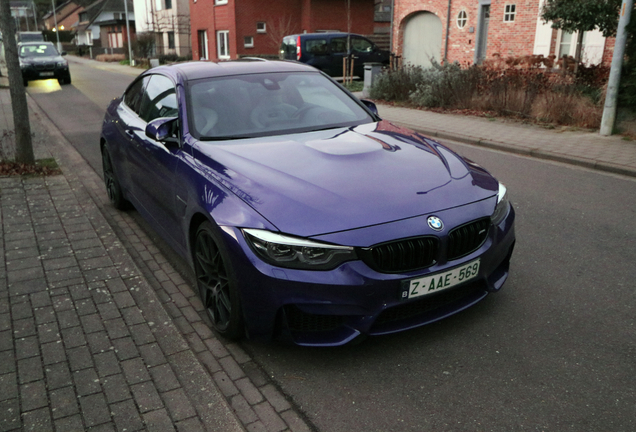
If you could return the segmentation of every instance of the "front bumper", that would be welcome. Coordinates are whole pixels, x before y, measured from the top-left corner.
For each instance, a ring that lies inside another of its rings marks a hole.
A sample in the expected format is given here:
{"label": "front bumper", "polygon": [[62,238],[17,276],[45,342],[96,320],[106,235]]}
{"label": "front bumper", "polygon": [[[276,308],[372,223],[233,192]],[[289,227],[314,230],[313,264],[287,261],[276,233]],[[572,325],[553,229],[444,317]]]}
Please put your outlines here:
{"label": "front bumper", "polygon": [[70,77],[70,72],[68,66],[61,67],[54,64],[52,65],[40,66],[37,68],[33,66],[21,67],[22,75],[23,79],[27,81],[41,80],[48,79],[66,79]]}
{"label": "front bumper", "polygon": [[[455,261],[440,262],[424,270],[399,274],[378,273],[360,261],[349,261],[330,271],[313,271],[285,269],[268,265],[255,256],[238,228],[224,228],[236,274],[240,275],[238,282],[247,331],[251,338],[266,340],[277,338],[291,341],[295,344],[309,346],[336,346],[348,343],[362,335],[382,335],[414,328],[445,318],[471,306],[502,287],[508,275],[510,260],[515,243],[514,222],[514,211],[511,206],[509,213],[500,225],[490,227],[487,239],[476,251]],[[477,258],[481,260],[478,276],[468,282],[440,292],[409,300],[400,300],[402,281],[449,270]]]}

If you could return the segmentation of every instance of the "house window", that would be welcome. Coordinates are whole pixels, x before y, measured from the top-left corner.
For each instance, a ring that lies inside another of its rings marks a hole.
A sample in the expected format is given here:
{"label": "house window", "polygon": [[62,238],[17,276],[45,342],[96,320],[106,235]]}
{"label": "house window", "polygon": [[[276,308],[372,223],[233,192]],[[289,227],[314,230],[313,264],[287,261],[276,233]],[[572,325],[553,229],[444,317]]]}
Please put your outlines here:
{"label": "house window", "polygon": [[[562,32],[561,36],[561,40],[559,46],[559,57],[566,55],[571,55],[572,50],[571,48],[573,41],[573,33],[569,32]],[[574,40],[574,45],[576,45],[576,40]]]}
{"label": "house window", "polygon": [[85,12],[83,12],[79,14],[79,22],[83,22],[88,21],[87,13]]}
{"label": "house window", "polygon": [[114,19],[116,20],[120,20],[121,18],[121,17],[120,13],[114,13]]}
{"label": "house window", "polygon": [[515,20],[516,10],[516,5],[514,4],[508,4],[510,5],[505,5],[504,18],[504,22],[512,22]]}
{"label": "house window", "polygon": [[257,33],[266,33],[266,23],[264,22],[257,22],[257,30],[256,28]]}
{"label": "house window", "polygon": [[200,59],[209,59],[208,50],[208,44],[207,31],[203,30],[199,30],[198,33],[199,58]]}
{"label": "house window", "polygon": [[217,41],[217,57],[220,59],[230,59],[229,46],[229,31],[225,30],[225,31],[216,31]]}
{"label": "house window", "polygon": [[251,36],[245,36],[244,39],[244,47],[247,48],[253,48],[254,46],[254,38]]}
{"label": "house window", "polygon": [[228,0],[215,0],[215,4],[218,5],[227,4]]}
{"label": "house window", "polygon": [[155,10],[158,11],[163,9],[163,1],[161,0],[155,0]]}
{"label": "house window", "polygon": [[464,28],[467,22],[467,15],[466,11],[462,10],[463,11],[460,11],[457,17],[457,25],[460,29]]}
{"label": "house window", "polygon": [[89,45],[93,45],[92,31],[91,30],[87,30],[86,33],[86,44]]}
{"label": "house window", "polygon": [[167,32],[168,46],[169,49],[175,49],[175,41],[174,32]]}
{"label": "house window", "polygon": [[172,0],[165,0],[165,8],[166,10],[171,9],[172,9]]}

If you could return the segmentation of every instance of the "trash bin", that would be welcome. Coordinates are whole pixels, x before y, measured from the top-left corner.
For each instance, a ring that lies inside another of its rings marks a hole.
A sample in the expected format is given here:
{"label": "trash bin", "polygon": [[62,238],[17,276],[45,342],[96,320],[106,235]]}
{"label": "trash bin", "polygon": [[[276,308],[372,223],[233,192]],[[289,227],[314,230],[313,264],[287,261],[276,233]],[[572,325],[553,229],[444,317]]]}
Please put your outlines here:
{"label": "trash bin", "polygon": [[382,67],[381,63],[374,62],[364,63],[364,76],[363,97],[369,97],[369,92],[374,83],[377,76],[381,71]]}

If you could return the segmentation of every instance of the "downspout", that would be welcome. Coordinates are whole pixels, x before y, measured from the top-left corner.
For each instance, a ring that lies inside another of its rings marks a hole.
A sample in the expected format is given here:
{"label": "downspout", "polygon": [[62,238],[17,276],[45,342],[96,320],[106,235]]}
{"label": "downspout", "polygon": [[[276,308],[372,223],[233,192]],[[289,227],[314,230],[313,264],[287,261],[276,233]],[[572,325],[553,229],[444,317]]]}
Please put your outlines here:
{"label": "downspout", "polygon": [[390,49],[389,51],[392,55],[394,51],[394,45],[393,41],[394,35],[393,36],[394,20],[394,0],[391,0],[391,10],[390,31]]}
{"label": "downspout", "polygon": [[450,24],[451,6],[452,0],[448,0],[447,20],[446,27],[445,41],[444,62],[445,65],[448,61],[448,50],[449,36]]}

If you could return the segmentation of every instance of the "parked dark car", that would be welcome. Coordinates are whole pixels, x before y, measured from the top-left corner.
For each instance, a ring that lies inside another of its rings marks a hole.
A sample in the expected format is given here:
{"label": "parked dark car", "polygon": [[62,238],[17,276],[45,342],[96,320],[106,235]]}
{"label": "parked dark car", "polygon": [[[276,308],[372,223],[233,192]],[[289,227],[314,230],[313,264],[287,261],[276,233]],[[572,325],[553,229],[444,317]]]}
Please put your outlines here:
{"label": "parked dark car", "polygon": [[192,264],[202,302],[216,331],[229,338],[284,339],[301,345],[322,346],[343,345],[363,335],[380,335],[414,328],[457,313],[499,290],[507,279],[514,242],[514,211],[507,198],[506,188],[480,167],[425,136],[379,119],[373,103],[360,101],[318,70],[295,62],[245,60],[229,62],[192,62],[152,68],[139,76],[107,109],[100,140],[106,189],[113,205],[123,210],[130,203],[170,245]]}
{"label": "parked dark car", "polygon": [[65,53],[60,54],[51,42],[28,42],[18,44],[19,59],[24,85],[27,86],[29,81],[46,79],[57,79],[60,85],[71,84],[71,77],[67,60],[62,57]]}
{"label": "parked dark car", "polygon": [[[364,70],[364,63],[375,62],[388,65],[390,60],[390,52],[379,49],[371,40],[357,34],[341,33],[311,33],[303,34],[284,36],[280,51],[280,59],[295,60],[310,65],[332,76],[343,76],[343,58],[351,53],[354,57],[354,74],[363,78]],[[350,50],[346,49],[349,43]]]}

